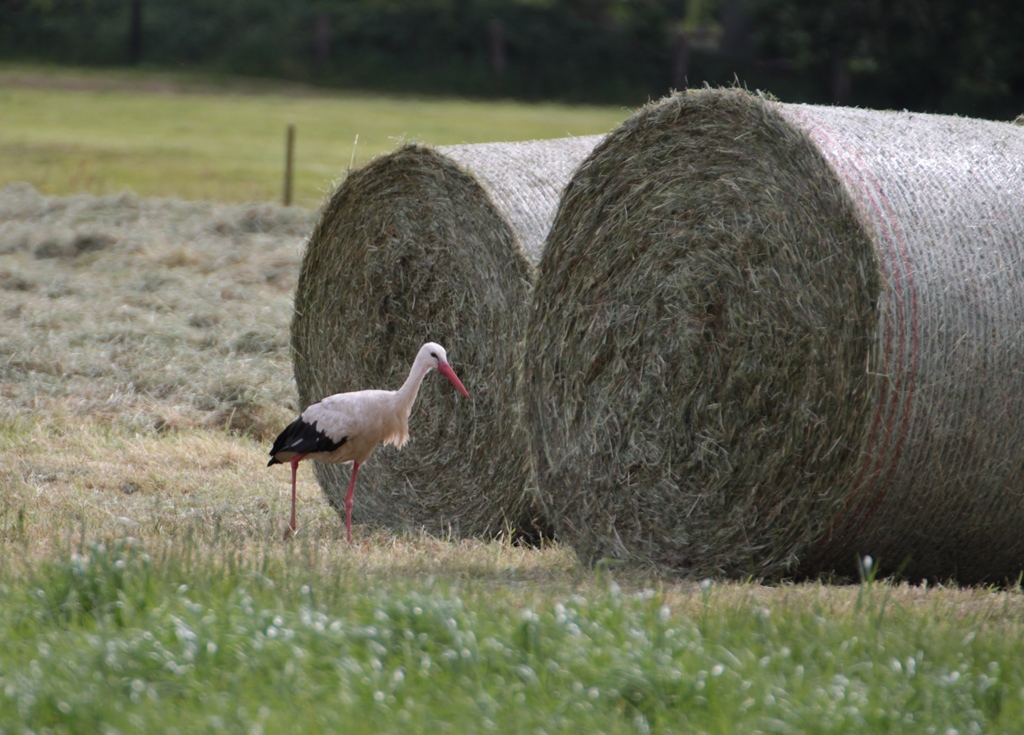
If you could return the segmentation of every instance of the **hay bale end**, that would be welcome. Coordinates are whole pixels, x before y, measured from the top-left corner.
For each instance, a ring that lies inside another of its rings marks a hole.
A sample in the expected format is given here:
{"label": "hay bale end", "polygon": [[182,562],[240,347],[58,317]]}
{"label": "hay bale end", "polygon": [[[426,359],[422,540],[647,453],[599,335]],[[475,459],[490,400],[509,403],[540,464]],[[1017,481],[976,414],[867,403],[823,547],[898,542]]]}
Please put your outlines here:
{"label": "hay bale end", "polygon": [[[577,165],[600,139],[595,136],[556,140],[440,147],[407,145],[349,174],[327,201],[304,256],[296,294],[292,338],[295,375],[302,406],[338,391],[399,387],[419,346],[428,339],[442,344],[473,397],[470,402],[458,397],[444,381],[425,380],[410,421],[410,443],[401,451],[381,448],[361,470],[354,520],[390,528],[424,529],[435,534],[494,536],[509,531],[521,536],[538,536],[545,526],[533,502],[534,483],[519,403],[522,339],[536,262],[562,188]],[[330,503],[341,512],[350,466],[316,465],[316,475]]]}
{"label": "hay bale end", "polygon": [[571,180],[542,258],[527,334],[526,407],[543,506],[559,537],[570,541],[584,559],[621,558],[686,574],[769,578],[855,573],[855,559],[869,553],[891,573],[972,581],[1012,579],[1024,568],[1024,447],[1018,441],[1024,381],[1024,130],[1014,125],[941,116],[784,104],[741,91],[708,89],[676,95],[643,108],[599,145]]}

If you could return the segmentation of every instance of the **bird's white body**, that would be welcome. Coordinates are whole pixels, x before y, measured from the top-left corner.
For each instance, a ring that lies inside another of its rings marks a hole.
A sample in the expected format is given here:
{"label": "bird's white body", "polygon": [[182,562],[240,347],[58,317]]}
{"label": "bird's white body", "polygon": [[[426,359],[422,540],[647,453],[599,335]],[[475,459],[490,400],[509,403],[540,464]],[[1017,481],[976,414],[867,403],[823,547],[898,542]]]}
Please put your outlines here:
{"label": "bird's white body", "polygon": [[346,501],[349,538],[351,531],[351,498],[359,465],[367,461],[379,444],[390,444],[400,449],[409,439],[408,421],[422,381],[429,371],[436,368],[461,392],[468,397],[468,393],[448,363],[445,348],[429,341],[420,348],[406,381],[398,390],[364,390],[332,395],[306,408],[297,420],[284,430],[274,443],[269,464],[291,462],[293,471],[293,496],[291,529],[295,531],[295,474],[297,463],[306,458],[328,463],[354,462],[352,477]]}
{"label": "bird's white body", "polygon": [[316,424],[319,429],[333,439],[348,437],[348,441],[333,452],[315,452],[307,454],[307,458],[329,463],[342,463],[350,461],[365,462],[379,444],[392,445],[400,449],[408,440],[408,420],[411,413],[411,403],[408,407],[402,406],[398,391],[365,390],[332,395],[309,407],[301,415],[302,420],[310,424]]}

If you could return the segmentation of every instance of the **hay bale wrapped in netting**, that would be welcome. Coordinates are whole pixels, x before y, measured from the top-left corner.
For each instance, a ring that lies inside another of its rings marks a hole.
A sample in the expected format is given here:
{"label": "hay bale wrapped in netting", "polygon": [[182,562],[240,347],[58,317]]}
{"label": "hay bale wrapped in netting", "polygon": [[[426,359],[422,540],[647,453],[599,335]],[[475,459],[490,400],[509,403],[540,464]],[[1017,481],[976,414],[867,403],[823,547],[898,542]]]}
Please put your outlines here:
{"label": "hay bale wrapped in netting", "polygon": [[[599,135],[542,141],[466,145],[437,148],[409,144],[351,173],[331,196],[307,247],[297,288],[292,333],[295,376],[303,406],[335,392],[371,388],[398,388],[404,380],[419,346],[428,339],[442,343],[473,399],[466,401],[446,381],[429,378],[422,386],[410,423],[410,443],[400,451],[382,447],[360,472],[354,519],[392,528],[424,528],[430,532],[489,536],[509,530],[532,535],[542,529],[532,504],[533,482],[519,402],[522,341],[535,266],[560,195],[575,168],[600,140]],[[341,511],[351,466],[316,465],[316,474],[330,503]]]}
{"label": "hay bale wrapped in netting", "polygon": [[667,98],[638,112],[598,146],[567,186],[540,265],[527,337],[525,412],[534,447],[541,498],[558,536],[571,542],[583,558],[619,557],[691,573],[770,577],[852,571],[855,557],[871,554],[885,571],[972,581],[1015,576],[1024,566],[1024,446],[1020,432],[1024,406],[1024,131],[1014,125],[942,116],[783,104],[737,90],[699,90]]}

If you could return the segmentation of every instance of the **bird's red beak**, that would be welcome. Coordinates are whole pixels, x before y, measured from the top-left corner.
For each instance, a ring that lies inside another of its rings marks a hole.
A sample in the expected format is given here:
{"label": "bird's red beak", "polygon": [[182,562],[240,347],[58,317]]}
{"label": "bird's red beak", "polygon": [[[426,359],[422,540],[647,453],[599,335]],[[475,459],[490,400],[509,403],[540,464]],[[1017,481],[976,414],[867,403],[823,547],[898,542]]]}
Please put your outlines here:
{"label": "bird's red beak", "polygon": [[438,371],[448,379],[464,396],[468,398],[470,397],[468,392],[454,371],[448,363],[440,362],[438,365]]}

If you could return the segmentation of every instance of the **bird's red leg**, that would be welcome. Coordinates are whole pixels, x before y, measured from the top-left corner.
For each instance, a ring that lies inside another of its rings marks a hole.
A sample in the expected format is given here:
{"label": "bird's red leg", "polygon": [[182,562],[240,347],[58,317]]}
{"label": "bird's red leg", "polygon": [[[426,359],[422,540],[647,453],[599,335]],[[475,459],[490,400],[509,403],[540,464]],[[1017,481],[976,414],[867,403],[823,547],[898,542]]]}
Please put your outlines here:
{"label": "bird's red leg", "polygon": [[290,528],[293,534],[297,531],[296,514],[296,481],[298,464],[307,454],[296,454],[290,461],[292,472],[292,486],[291,509]]}
{"label": "bird's red leg", "polygon": [[359,462],[353,462],[353,467],[350,481],[347,493],[345,498],[346,516],[347,540],[351,545],[352,539],[351,533],[352,517],[352,512],[354,489],[359,466]]}

